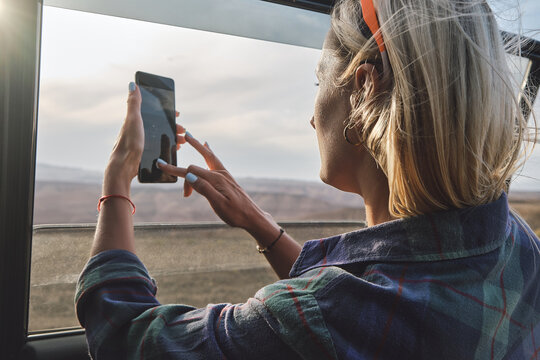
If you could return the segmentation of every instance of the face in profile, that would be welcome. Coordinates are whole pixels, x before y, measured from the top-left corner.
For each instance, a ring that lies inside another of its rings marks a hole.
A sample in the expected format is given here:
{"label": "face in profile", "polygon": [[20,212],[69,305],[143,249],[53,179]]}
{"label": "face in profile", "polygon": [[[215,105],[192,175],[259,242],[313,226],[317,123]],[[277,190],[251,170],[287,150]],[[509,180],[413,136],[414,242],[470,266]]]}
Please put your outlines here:
{"label": "face in profile", "polygon": [[358,152],[362,152],[362,147],[355,147],[345,141],[343,134],[344,127],[348,120],[351,109],[350,100],[351,88],[347,86],[336,86],[337,80],[340,73],[341,65],[334,53],[337,48],[338,41],[333,31],[330,30],[324,43],[322,53],[316,71],[319,84],[318,91],[315,101],[314,113],[311,123],[316,131],[321,161],[320,177],[322,181],[343,191],[357,192],[356,185],[356,170],[358,166]]}

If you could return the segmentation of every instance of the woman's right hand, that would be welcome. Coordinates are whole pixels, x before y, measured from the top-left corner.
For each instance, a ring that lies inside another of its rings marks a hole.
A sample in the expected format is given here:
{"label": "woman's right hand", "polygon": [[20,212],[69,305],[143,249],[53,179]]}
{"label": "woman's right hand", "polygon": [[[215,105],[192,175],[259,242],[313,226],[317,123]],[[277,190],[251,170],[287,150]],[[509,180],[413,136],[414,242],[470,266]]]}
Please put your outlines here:
{"label": "woman's right hand", "polygon": [[206,197],[216,214],[225,222],[231,226],[243,228],[251,233],[257,232],[257,228],[263,226],[263,221],[267,227],[270,219],[269,215],[260,209],[243,189],[239,185],[210,148],[207,143],[203,145],[187,131],[184,137],[186,142],[195,148],[203,157],[208,166],[208,170],[191,164],[188,168],[182,168],[167,164],[165,165],[160,163],[159,168],[167,174],[183,177],[185,178],[184,187],[184,197],[190,196],[193,190]]}

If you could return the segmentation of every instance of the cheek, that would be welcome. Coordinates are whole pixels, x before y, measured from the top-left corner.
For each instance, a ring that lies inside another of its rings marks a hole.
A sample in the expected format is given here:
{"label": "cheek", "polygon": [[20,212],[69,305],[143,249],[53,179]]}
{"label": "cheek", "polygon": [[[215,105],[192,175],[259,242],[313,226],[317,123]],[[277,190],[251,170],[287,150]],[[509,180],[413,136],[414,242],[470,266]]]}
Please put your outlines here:
{"label": "cheek", "polygon": [[344,100],[345,97],[337,93],[337,91],[332,92],[321,89],[316,99],[314,114],[314,119],[315,127],[319,140],[324,142],[328,146],[335,146],[342,137],[342,134],[348,114],[347,104]]}
{"label": "cheek", "polygon": [[331,124],[332,119],[334,110],[333,101],[332,97],[329,96],[328,91],[322,87],[318,91],[315,101],[314,112],[314,119],[315,127],[322,130],[326,131]]}
{"label": "cheek", "polygon": [[314,116],[315,126],[319,147],[321,162],[320,176],[322,181],[330,185],[341,188],[346,179],[342,178],[347,176],[345,169],[350,168],[351,163],[351,149],[349,144],[347,144],[343,136],[343,131],[349,112],[348,104],[345,97],[335,93],[330,96],[321,91],[317,99],[314,111]]}

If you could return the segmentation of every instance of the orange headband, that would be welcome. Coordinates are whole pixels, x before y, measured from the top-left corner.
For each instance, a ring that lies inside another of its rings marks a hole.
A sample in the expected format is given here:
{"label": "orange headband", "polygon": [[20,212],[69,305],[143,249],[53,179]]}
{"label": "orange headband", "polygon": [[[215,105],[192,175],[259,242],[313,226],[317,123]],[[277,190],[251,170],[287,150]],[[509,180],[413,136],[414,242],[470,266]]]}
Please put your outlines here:
{"label": "orange headband", "polygon": [[374,6],[373,0],[361,0],[362,14],[365,23],[366,23],[374,37],[378,45],[379,49],[381,53],[385,52],[385,46],[377,17]]}

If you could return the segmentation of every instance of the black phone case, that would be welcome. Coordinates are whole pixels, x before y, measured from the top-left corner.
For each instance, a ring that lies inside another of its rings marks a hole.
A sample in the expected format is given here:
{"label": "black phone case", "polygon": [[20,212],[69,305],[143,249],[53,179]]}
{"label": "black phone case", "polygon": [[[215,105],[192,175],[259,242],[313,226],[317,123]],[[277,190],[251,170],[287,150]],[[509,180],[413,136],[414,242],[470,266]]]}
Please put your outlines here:
{"label": "black phone case", "polygon": [[[161,76],[138,71],[135,75],[135,80],[141,91],[143,98],[141,109],[145,131],[145,145],[138,171],[138,181],[141,183],[172,183],[177,182],[177,177],[163,173],[157,166],[156,162],[158,157],[173,165],[177,166],[176,149],[176,134],[174,92],[174,80]],[[156,99],[160,100],[161,108],[154,107],[153,109],[148,106],[150,97],[157,104]],[[166,100],[172,101],[166,109],[165,107]],[[164,125],[163,117],[167,118]],[[160,94],[167,94],[161,98]]]}

